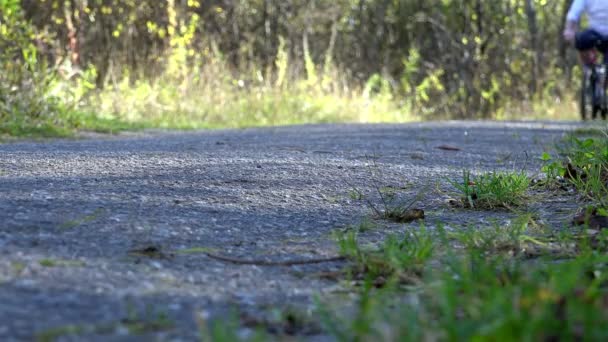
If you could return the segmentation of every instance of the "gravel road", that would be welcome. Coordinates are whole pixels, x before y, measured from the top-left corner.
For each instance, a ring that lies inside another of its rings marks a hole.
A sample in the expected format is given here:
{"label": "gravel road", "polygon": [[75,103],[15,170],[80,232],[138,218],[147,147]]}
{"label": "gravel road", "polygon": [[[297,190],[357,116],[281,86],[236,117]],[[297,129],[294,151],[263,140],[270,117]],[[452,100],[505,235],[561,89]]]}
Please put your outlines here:
{"label": "gravel road", "polygon": [[[454,209],[445,204],[450,188],[446,180],[461,177],[463,169],[482,171],[526,169],[533,175],[539,171],[539,155],[581,123],[438,122],[397,125],[323,125],[178,133],[150,132],[38,142],[14,142],[0,145],[0,341],[58,337],[64,340],[195,340],[198,335],[197,324],[210,317],[224,317],[234,308],[258,318],[291,308],[310,313],[315,295],[327,296],[343,291],[342,283],[318,276],[344,266],[338,261],[307,265],[281,266],[240,265],[210,258],[206,251],[237,258],[273,261],[330,257],[338,254],[330,233],[369,216],[370,209],[348,193],[354,187],[376,200],[374,184],[400,189],[402,198],[412,198],[423,188],[424,196],[416,206],[425,210],[427,227],[442,222],[453,228],[465,225],[488,225],[491,220],[506,220],[514,214]],[[576,205],[563,198],[548,198],[530,205],[542,218],[555,225],[566,224]],[[379,241],[386,233],[418,228],[418,222],[405,225],[391,225],[366,233],[368,241]],[[323,339],[312,326],[297,333],[311,339]],[[443,144],[460,150],[439,149]]]}

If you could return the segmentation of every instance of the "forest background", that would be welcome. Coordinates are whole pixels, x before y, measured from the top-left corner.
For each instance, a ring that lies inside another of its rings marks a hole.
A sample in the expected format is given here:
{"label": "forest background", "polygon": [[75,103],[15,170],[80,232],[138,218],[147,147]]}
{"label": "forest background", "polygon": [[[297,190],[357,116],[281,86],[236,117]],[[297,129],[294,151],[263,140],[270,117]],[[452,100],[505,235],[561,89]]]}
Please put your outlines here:
{"label": "forest background", "polygon": [[577,90],[580,71],[575,52],[562,38],[564,19],[572,0],[215,0],[170,0],[148,1],[124,0],[0,0],[0,135],[67,135],[75,129],[113,130],[135,126],[180,128],[233,127],[328,122],[397,122],[442,119],[577,119]]}

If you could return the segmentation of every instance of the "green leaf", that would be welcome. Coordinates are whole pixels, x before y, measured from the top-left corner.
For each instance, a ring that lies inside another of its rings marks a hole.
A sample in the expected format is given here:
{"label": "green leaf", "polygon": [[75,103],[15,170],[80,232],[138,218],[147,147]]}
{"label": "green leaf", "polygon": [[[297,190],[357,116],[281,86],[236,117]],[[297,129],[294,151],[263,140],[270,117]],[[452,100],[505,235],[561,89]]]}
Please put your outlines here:
{"label": "green leaf", "polygon": [[593,146],[594,144],[594,139],[590,138],[586,139],[582,144],[583,149],[584,148],[588,148]]}
{"label": "green leaf", "polygon": [[548,161],[552,159],[550,154],[546,152],[545,151],[542,155],[541,160],[546,161]]}

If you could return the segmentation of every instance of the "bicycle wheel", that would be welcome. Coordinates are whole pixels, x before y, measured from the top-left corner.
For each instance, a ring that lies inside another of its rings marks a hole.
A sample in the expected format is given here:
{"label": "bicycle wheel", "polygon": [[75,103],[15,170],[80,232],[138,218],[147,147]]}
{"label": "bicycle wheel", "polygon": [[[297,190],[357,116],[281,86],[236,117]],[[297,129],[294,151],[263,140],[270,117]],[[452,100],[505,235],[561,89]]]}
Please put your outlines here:
{"label": "bicycle wheel", "polygon": [[589,92],[589,69],[583,66],[583,76],[581,80],[581,89],[579,107],[581,114],[581,118],[583,121],[587,120],[587,117],[591,116],[592,107],[591,104],[591,94],[593,94]]}
{"label": "bicycle wheel", "polygon": [[593,68],[585,67],[583,69],[583,76],[581,90],[580,107],[581,115],[581,119],[585,120],[590,119],[594,119],[600,109],[599,103],[596,98],[595,89],[595,77]]}

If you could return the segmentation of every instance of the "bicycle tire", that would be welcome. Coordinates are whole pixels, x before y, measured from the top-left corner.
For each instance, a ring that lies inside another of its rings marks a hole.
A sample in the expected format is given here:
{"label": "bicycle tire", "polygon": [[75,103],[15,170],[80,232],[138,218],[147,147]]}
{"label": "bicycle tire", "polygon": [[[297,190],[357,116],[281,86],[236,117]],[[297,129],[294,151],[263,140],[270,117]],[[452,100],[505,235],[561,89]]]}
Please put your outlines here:
{"label": "bicycle tire", "polygon": [[579,101],[581,119],[584,121],[592,117],[594,109],[593,108],[593,93],[594,95],[593,82],[589,81],[590,75],[590,70],[586,70],[585,71],[586,67],[584,67],[582,75],[582,81],[580,93],[580,103]]}

